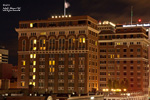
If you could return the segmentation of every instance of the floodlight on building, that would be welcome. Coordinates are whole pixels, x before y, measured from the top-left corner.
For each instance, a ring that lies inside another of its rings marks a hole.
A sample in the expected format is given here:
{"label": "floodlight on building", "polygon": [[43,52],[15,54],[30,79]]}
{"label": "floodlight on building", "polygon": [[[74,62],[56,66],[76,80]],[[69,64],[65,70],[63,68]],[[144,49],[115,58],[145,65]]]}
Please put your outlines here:
{"label": "floodlight on building", "polygon": [[130,96],[130,93],[127,93],[127,96]]}
{"label": "floodlight on building", "polygon": [[54,16],[51,17],[54,18]]}
{"label": "floodlight on building", "polygon": [[117,25],[113,24],[115,23],[109,22],[111,26],[112,25],[114,27]]}
{"label": "floodlight on building", "polygon": [[57,18],[57,16],[54,17]]}
{"label": "floodlight on building", "polygon": [[104,21],[103,24],[109,24],[109,21]]}
{"label": "floodlight on building", "polygon": [[103,89],[104,93],[106,90],[107,89]]}
{"label": "floodlight on building", "polygon": [[106,91],[109,91],[109,89],[106,89]]}
{"label": "floodlight on building", "polygon": [[71,15],[68,16],[71,17]]}
{"label": "floodlight on building", "polygon": [[61,16],[58,17],[61,18]]}
{"label": "floodlight on building", "polygon": [[64,15],[62,15],[62,18],[64,18]]}
{"label": "floodlight on building", "polygon": [[65,17],[67,18],[69,16],[66,15]]}
{"label": "floodlight on building", "polygon": [[89,98],[93,100],[95,98],[93,97]]}

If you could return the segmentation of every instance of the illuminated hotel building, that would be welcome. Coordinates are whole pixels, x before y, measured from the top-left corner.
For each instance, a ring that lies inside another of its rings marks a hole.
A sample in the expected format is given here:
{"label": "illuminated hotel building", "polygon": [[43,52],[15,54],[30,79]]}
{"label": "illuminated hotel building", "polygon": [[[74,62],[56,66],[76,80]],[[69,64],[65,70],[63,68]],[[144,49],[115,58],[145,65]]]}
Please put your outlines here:
{"label": "illuminated hotel building", "polygon": [[118,80],[121,84],[121,81],[128,81],[128,86],[127,91],[134,92],[142,91],[147,94],[148,93],[149,77],[149,73],[148,54],[148,48],[150,43],[148,39],[148,35],[146,33],[146,29],[142,27],[118,27],[115,32],[109,30],[101,31],[99,35],[99,40],[98,42],[99,44],[100,69],[100,89],[104,89],[109,87],[107,87],[107,81],[109,80],[113,80],[111,81]]}
{"label": "illuminated hotel building", "polygon": [[16,30],[18,33],[18,61],[18,88],[28,88],[29,85],[34,85],[34,88],[47,89],[56,93],[70,93],[74,92],[81,93],[87,93],[93,89],[93,88],[98,89],[98,83],[99,79],[98,75],[99,71],[98,54],[98,48],[97,44],[99,31],[97,29],[97,24],[98,22],[94,19],[88,16],[54,16],[45,20],[40,20],[20,21],[19,26]]}

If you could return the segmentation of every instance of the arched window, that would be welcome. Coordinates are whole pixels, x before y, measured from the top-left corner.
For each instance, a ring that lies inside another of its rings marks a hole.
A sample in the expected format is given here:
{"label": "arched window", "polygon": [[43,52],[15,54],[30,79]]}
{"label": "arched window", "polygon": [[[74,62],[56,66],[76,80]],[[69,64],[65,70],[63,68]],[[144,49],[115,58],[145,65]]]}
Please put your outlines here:
{"label": "arched window", "polygon": [[75,39],[76,38],[72,37],[70,39],[69,37],[68,49],[71,50],[75,49]]}
{"label": "arched window", "polygon": [[54,50],[55,48],[55,39],[54,38],[50,38],[49,41],[49,50]]}
{"label": "arched window", "polygon": [[33,51],[31,50],[36,50],[37,48],[37,40],[33,38],[33,39],[30,40],[30,50]]}
{"label": "arched window", "polygon": [[60,38],[59,40],[59,44],[58,45],[60,50],[64,50],[65,48],[66,42],[65,44],[65,39],[64,38]]}
{"label": "arched window", "polygon": [[42,50],[46,50],[46,39],[45,38],[41,38],[39,41],[39,49]]}
{"label": "arched window", "polygon": [[84,48],[85,50],[86,42],[86,38],[82,36],[83,37],[79,37],[78,44],[78,48],[83,50]]}

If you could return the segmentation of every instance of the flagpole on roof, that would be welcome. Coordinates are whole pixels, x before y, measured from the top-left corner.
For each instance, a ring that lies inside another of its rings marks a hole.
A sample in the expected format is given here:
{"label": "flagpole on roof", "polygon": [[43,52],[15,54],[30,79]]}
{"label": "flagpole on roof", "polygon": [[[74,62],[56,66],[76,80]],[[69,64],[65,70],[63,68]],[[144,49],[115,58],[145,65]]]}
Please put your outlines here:
{"label": "flagpole on roof", "polygon": [[64,17],[66,14],[66,5],[65,7],[66,0],[64,0]]}

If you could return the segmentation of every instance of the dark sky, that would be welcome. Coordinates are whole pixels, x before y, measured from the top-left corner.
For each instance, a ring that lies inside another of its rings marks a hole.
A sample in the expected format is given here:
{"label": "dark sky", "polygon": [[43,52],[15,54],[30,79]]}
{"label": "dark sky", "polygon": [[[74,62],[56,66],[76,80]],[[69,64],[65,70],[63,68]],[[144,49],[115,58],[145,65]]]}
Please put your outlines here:
{"label": "dark sky", "polygon": [[[17,32],[15,32],[15,28],[17,28],[20,20],[27,20],[46,19],[51,16],[54,15],[62,15],[63,13],[63,6],[64,0],[0,0],[0,45],[4,45],[7,49],[9,49],[10,56],[9,57],[9,63],[14,64],[12,65],[17,65],[17,51],[18,45],[17,36]],[[71,5],[67,10],[67,14],[71,14],[73,16],[88,15],[98,20],[107,20],[111,21],[115,23],[129,23],[130,21],[131,6],[133,6],[133,21],[135,22],[140,18],[141,18],[143,22],[150,22],[150,0],[67,0],[70,4]],[[3,7],[3,4],[10,4],[11,7],[21,7],[21,11],[19,12],[4,12],[2,11]]]}

